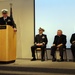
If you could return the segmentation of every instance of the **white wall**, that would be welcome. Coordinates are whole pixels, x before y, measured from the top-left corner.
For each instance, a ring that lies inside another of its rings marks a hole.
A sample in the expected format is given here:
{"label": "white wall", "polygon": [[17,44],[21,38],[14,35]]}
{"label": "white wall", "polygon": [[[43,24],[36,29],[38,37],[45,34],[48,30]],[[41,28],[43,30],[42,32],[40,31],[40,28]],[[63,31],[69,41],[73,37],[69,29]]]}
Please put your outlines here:
{"label": "white wall", "polygon": [[[32,44],[33,46],[34,34],[34,6],[33,1],[35,0],[0,0],[0,10],[5,8],[9,10],[10,10],[10,3],[14,4],[13,5],[13,16],[17,26],[17,50],[16,53],[17,51],[16,55],[17,53],[17,58],[31,58],[31,52],[30,48]],[[3,16],[1,14],[0,12],[0,16]]]}

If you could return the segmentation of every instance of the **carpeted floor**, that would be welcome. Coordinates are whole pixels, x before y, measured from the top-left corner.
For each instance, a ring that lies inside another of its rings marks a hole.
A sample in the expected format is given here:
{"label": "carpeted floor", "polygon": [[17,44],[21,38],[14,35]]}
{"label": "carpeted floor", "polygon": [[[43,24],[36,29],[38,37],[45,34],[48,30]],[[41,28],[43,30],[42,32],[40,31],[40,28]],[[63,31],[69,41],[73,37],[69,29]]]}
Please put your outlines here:
{"label": "carpeted floor", "polygon": [[8,64],[0,64],[0,75],[42,75],[40,74],[45,75],[75,75],[75,62],[53,62],[50,60],[43,62],[39,61],[41,60],[36,61],[24,60],[18,60],[14,63]]}

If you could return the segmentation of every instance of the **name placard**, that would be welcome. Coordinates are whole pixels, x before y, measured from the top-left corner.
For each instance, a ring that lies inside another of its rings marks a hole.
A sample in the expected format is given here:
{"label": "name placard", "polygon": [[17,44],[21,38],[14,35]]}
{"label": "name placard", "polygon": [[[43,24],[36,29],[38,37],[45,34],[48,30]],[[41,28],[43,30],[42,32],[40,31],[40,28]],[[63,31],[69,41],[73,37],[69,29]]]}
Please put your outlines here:
{"label": "name placard", "polygon": [[0,25],[0,29],[6,29],[6,25]]}

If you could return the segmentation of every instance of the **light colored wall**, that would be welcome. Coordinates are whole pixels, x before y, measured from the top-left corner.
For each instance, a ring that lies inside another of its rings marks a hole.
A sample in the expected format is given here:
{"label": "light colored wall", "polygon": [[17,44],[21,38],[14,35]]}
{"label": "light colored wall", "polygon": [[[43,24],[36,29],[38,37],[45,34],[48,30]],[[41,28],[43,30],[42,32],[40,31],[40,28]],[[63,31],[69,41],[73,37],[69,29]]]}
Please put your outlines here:
{"label": "light colored wall", "polygon": [[[33,1],[35,0],[2,0],[4,1],[1,0],[0,5],[0,10],[5,8],[9,10],[10,10],[9,6],[10,8],[10,3],[14,4],[13,5],[13,16],[15,21],[17,25],[17,50],[16,53],[17,51],[16,55],[17,53],[17,58],[31,58],[31,52],[30,48],[32,44],[33,46],[34,32],[34,6]],[[1,17],[1,12],[0,15]]]}
{"label": "light colored wall", "polygon": [[[9,10],[11,9],[9,7],[11,6],[9,6],[11,2],[13,5],[13,16],[15,21],[17,25],[17,51],[16,52],[17,58],[31,58],[31,52],[30,48],[32,44],[33,46],[34,34],[34,8],[33,4],[34,6],[33,1],[35,0],[0,0],[0,10],[5,8]],[[68,59],[72,58],[72,55],[70,51],[66,52],[68,53]],[[48,51],[48,55],[49,59],[51,59],[50,52],[51,51]],[[2,16],[1,12],[0,15],[1,16]]]}

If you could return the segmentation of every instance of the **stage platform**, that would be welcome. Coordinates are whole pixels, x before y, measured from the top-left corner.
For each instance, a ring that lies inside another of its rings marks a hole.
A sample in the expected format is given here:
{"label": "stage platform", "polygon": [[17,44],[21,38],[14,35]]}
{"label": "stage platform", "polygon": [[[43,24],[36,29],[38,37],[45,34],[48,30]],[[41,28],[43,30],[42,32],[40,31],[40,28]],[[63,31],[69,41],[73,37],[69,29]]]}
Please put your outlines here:
{"label": "stage platform", "polygon": [[69,63],[69,61],[59,62],[52,62],[51,60],[47,60],[43,62],[39,60],[35,61],[30,61],[30,59],[17,59],[15,63],[5,64],[0,64],[0,75],[75,75],[75,62],[70,61]]}

